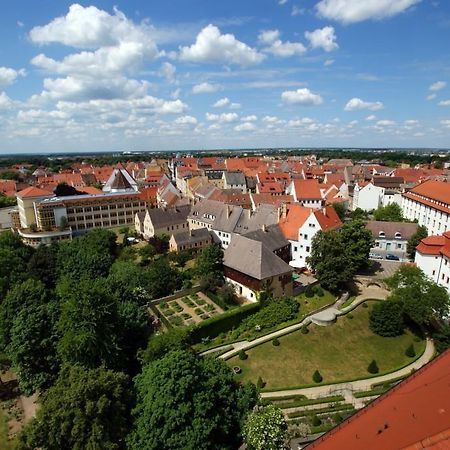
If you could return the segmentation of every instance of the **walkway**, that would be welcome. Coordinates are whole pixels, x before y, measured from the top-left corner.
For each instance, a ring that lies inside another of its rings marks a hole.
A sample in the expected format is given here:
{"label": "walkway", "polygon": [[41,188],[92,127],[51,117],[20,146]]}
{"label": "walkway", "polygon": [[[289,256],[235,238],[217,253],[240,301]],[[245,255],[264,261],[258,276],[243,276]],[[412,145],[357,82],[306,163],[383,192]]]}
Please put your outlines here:
{"label": "walkway", "polygon": [[334,317],[342,315],[352,310],[361,303],[370,298],[373,298],[383,300],[387,297],[388,291],[384,289],[372,286],[370,287],[362,287],[362,291],[350,305],[341,310],[338,309],[342,302],[338,300],[334,304],[320,312],[309,314],[311,315],[305,317],[302,321],[298,323],[260,337],[250,341],[241,341],[224,345],[204,352],[202,355],[205,355],[223,350],[230,347],[233,348],[218,357],[222,359],[227,359],[238,354],[241,349],[246,350],[271,340],[285,335],[300,329],[303,325],[307,325],[314,321],[316,317],[319,323],[324,315],[329,316],[334,314]]}
{"label": "walkway", "polygon": [[432,359],[435,351],[432,339],[427,339],[425,351],[418,359],[407,366],[394,372],[376,377],[350,382],[325,385],[299,389],[289,389],[281,391],[265,392],[260,395],[264,398],[278,397],[298,395],[304,395],[310,399],[315,399],[332,395],[346,394],[350,390],[353,392],[370,390],[373,384],[388,381],[400,377],[406,376],[410,374],[412,370],[416,370],[422,367]]}

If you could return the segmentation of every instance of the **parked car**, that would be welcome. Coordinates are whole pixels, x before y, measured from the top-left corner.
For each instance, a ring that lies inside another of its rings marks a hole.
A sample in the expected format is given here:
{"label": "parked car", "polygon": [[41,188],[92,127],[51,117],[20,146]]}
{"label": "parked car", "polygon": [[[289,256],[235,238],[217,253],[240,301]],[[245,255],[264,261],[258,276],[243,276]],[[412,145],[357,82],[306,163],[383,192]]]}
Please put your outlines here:
{"label": "parked car", "polygon": [[373,252],[369,253],[369,258],[376,259],[383,259],[383,256],[379,254],[375,253],[371,253]]}
{"label": "parked car", "polygon": [[397,256],[392,254],[387,254],[385,258],[387,260],[398,261],[401,259]]}

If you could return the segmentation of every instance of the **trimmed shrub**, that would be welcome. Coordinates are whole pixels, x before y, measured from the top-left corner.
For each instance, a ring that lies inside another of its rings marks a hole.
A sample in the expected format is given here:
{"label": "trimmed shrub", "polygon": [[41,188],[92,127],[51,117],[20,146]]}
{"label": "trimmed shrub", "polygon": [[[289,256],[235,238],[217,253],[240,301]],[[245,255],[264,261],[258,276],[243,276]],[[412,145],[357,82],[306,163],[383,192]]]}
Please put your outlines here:
{"label": "trimmed shrub", "polygon": [[308,285],[305,290],[305,295],[307,298],[311,298],[314,297],[315,291],[315,290],[314,286]]}
{"label": "trimmed shrub", "polygon": [[324,295],[324,291],[319,285],[315,290],[316,295],[319,297],[323,297]]}
{"label": "trimmed shrub", "polygon": [[301,333],[303,334],[307,334],[309,333],[309,329],[307,325],[303,325],[301,328]]}
{"label": "trimmed shrub", "polygon": [[375,374],[379,372],[379,369],[377,364],[375,360],[372,360],[367,369],[368,372],[372,374]]}
{"label": "trimmed shrub", "polygon": [[241,349],[238,354],[240,360],[245,360],[249,357],[248,356],[245,351],[244,349]]}
{"label": "trimmed shrub", "polygon": [[260,377],[258,377],[257,383],[257,387],[260,389],[264,388],[266,384],[262,378]]}
{"label": "trimmed shrub", "polygon": [[323,380],[323,378],[318,370],[316,370],[313,375],[313,381],[316,383],[321,383]]}
{"label": "trimmed shrub", "polygon": [[315,414],[314,414],[311,419],[311,422],[314,427],[317,427],[321,425],[322,423],[321,419]]}
{"label": "trimmed shrub", "polygon": [[353,317],[354,317],[352,313],[348,313],[346,316],[347,319],[353,319]]}
{"label": "trimmed shrub", "polygon": [[365,302],[363,303],[362,304],[363,309],[364,308],[368,308],[368,304]]}
{"label": "trimmed shrub", "polygon": [[279,346],[280,344],[279,340],[276,338],[275,337],[272,341],[272,345],[275,346]]}
{"label": "trimmed shrub", "polygon": [[411,358],[415,356],[416,356],[416,354],[415,349],[413,344],[409,345],[411,346],[408,346],[405,352],[405,355]]}

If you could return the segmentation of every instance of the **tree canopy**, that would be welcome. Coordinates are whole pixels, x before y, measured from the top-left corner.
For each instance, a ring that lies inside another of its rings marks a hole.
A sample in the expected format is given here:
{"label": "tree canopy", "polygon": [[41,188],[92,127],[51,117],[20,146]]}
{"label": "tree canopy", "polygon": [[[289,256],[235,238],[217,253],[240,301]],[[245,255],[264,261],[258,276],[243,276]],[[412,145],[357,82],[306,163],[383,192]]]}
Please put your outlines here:
{"label": "tree canopy", "polygon": [[381,336],[388,337],[397,336],[402,334],[404,329],[403,309],[401,304],[392,300],[388,300],[376,304],[371,311],[369,317],[369,325],[371,330],[375,333]]}
{"label": "tree canopy", "polygon": [[186,450],[203,449],[235,449],[240,445],[241,426],[247,413],[255,404],[257,400],[256,388],[252,385],[242,386],[234,380],[233,373],[222,361],[207,357],[201,358],[187,352],[173,351],[162,358],[145,366],[141,375],[135,377],[135,385],[137,393],[137,405],[134,411],[134,428],[129,438],[129,450],[147,450],[182,449]]}
{"label": "tree canopy", "polygon": [[378,221],[401,222],[405,220],[402,214],[401,207],[396,203],[392,203],[382,207],[380,207],[373,212],[374,219]]}
{"label": "tree canopy", "polygon": [[20,435],[17,450],[34,450],[38,448],[49,450],[84,450],[88,449],[109,450],[126,450],[125,438],[130,426],[129,412],[131,402],[126,376],[103,368],[87,369],[79,366],[67,367],[63,368],[56,384],[48,390],[44,397],[36,416]]}
{"label": "tree canopy", "polygon": [[222,285],[224,281],[222,266],[223,268],[223,250],[219,245],[213,244],[203,249],[196,258],[195,271],[200,280],[201,285],[206,289],[214,289]]}
{"label": "tree canopy", "polygon": [[413,260],[414,260],[416,251],[416,247],[419,245],[420,241],[428,236],[428,232],[426,227],[424,226],[419,226],[417,230],[411,237],[408,241],[407,244],[407,253],[409,258]]}

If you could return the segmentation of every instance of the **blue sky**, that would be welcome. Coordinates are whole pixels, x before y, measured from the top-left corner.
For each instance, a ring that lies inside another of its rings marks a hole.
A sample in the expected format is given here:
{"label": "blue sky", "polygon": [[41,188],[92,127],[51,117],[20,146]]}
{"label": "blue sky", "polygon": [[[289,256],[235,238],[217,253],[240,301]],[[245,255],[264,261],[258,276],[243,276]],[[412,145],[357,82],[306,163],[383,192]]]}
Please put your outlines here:
{"label": "blue sky", "polygon": [[114,1],[81,2],[17,0],[3,3],[0,21],[0,153],[22,152],[234,148],[295,146],[410,147],[450,147],[450,2],[442,0],[229,0]]}

